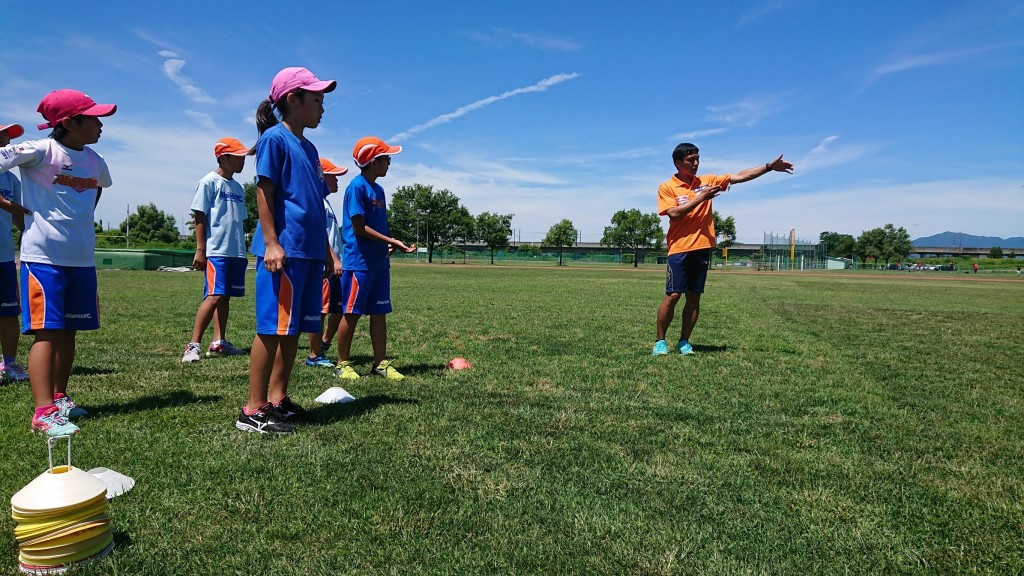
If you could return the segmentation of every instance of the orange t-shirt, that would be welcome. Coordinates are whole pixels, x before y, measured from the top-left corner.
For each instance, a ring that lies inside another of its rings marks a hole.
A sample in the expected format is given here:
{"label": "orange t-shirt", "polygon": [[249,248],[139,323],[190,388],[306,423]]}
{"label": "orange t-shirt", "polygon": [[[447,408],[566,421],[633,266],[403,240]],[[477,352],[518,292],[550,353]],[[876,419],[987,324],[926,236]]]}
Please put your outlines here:
{"label": "orange t-shirt", "polygon": [[[713,219],[712,200],[701,204],[681,218],[670,218],[667,239],[668,255],[715,247],[715,233]],[[676,174],[670,180],[660,184],[658,191],[658,214],[664,216],[669,208],[679,206],[677,198],[685,196],[691,202],[696,195],[694,191],[703,186],[713,186],[718,185],[724,188],[729,184],[732,175],[713,175],[695,176],[690,182],[684,182]]]}

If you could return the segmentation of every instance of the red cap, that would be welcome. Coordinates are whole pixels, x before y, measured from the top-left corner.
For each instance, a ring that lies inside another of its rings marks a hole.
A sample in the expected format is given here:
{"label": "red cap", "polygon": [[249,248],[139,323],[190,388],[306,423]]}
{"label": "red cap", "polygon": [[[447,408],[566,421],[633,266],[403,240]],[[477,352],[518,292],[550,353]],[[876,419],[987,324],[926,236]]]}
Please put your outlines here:
{"label": "red cap", "polygon": [[19,137],[24,134],[24,129],[20,124],[14,123],[16,124],[6,125],[8,126],[0,125],[0,132],[6,132],[9,138],[13,140]]}
{"label": "red cap", "polygon": [[280,70],[273,79],[269,98],[272,103],[277,102],[292,92],[299,89],[315,92],[332,92],[336,87],[337,82],[333,80],[325,81],[320,80],[308,69],[301,67],[291,67]]}
{"label": "red cap", "polygon": [[383,155],[392,155],[402,152],[402,146],[389,146],[384,141],[379,138],[373,136],[360,139],[355,145],[353,151],[353,157],[357,165],[361,168],[366,166],[377,157]]}
{"label": "red cap", "polygon": [[36,126],[40,131],[57,126],[64,120],[80,115],[84,115],[96,117],[105,117],[116,113],[116,104],[98,104],[86,94],[75,90],[63,89],[51,92],[43,98],[37,109],[48,122]]}
{"label": "red cap", "polygon": [[237,139],[229,137],[225,137],[217,141],[214,147],[215,158],[224,155],[244,156],[254,153],[251,149],[247,148]]}
{"label": "red cap", "polygon": [[334,164],[329,160],[325,158],[320,158],[319,160],[322,170],[325,175],[334,175],[338,176],[346,174],[348,172],[348,168],[340,168]]}

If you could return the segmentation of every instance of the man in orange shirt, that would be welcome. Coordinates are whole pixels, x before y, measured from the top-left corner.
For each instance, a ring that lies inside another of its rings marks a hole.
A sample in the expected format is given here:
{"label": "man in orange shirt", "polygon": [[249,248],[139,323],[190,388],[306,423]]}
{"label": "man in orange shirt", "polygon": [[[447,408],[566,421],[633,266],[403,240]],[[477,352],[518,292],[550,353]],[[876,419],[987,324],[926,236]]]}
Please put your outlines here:
{"label": "man in orange shirt", "polygon": [[669,352],[665,337],[681,295],[685,294],[681,335],[675,350],[684,355],[694,353],[688,340],[699,316],[700,297],[704,290],[711,251],[715,246],[716,234],[714,228],[711,200],[730,185],[750,181],[772,171],[793,173],[793,164],[783,160],[781,155],[772,162],[746,169],[735,174],[696,176],[699,163],[699,150],[694,144],[682,143],[674,149],[672,156],[677,172],[672,179],[661,184],[658,191],[658,214],[669,217],[666,295],[657,312],[657,339],[652,352],[653,356],[665,355]]}

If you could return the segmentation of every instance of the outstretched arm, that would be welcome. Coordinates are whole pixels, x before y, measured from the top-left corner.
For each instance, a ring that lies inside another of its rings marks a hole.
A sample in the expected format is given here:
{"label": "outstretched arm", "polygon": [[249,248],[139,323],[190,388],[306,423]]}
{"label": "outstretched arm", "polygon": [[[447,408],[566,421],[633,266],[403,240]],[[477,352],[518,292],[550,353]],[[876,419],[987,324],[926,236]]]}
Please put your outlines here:
{"label": "outstretched arm", "polygon": [[763,165],[750,168],[741,171],[731,176],[730,183],[735,184],[746,182],[757,178],[769,172],[776,171],[793,174],[793,164],[787,161],[783,160],[783,155],[781,154],[776,159]]}

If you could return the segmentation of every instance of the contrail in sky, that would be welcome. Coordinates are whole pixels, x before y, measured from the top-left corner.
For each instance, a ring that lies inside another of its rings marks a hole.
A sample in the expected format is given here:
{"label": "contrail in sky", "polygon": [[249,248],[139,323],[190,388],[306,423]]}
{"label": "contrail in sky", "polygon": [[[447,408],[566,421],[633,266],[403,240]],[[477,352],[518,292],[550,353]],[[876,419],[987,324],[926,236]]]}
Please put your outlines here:
{"label": "contrail in sky", "polygon": [[452,112],[438,116],[422,124],[413,127],[389,138],[389,142],[393,141],[398,142],[438,125],[449,122],[470,112],[508,98],[522,94],[536,92],[542,92],[555,85],[578,77],[578,73],[554,75],[530,86],[511,90],[498,95],[485,98],[459,108]]}

